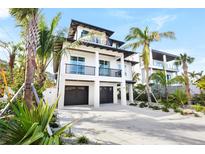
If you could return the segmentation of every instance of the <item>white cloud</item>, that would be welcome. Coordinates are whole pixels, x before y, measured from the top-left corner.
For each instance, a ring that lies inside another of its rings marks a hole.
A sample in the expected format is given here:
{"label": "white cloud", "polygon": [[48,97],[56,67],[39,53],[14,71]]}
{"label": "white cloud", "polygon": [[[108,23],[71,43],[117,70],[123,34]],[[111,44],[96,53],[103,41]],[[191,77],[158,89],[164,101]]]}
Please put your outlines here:
{"label": "white cloud", "polygon": [[0,8],[0,18],[6,18],[10,16],[9,11],[9,9],[5,8]]}
{"label": "white cloud", "polygon": [[151,19],[154,23],[155,24],[156,24],[158,30],[164,26],[164,24],[166,24],[168,22],[172,21],[176,19],[176,16],[174,15],[160,15],[162,16],[158,16]]}
{"label": "white cloud", "polygon": [[124,10],[120,10],[114,9],[113,10],[108,12],[108,14],[114,17],[120,18],[123,19],[134,19],[135,17],[131,15],[130,14],[130,13]]}

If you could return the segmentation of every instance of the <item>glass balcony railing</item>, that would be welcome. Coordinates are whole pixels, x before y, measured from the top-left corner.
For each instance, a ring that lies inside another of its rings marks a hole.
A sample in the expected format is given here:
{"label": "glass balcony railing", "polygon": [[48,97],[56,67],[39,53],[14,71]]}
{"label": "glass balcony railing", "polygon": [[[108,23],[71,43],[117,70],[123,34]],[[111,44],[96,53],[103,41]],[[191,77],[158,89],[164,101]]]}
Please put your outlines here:
{"label": "glass balcony railing", "polygon": [[65,73],[69,74],[73,74],[88,75],[95,75],[95,67],[91,66],[80,65],[72,64],[66,64]]}
{"label": "glass balcony railing", "polygon": [[118,77],[121,77],[121,70],[120,69],[116,69],[104,68],[99,68],[99,75],[102,76]]}
{"label": "glass balcony railing", "polygon": [[[74,64],[66,64],[65,71],[66,74],[72,74],[87,75],[93,75],[94,77],[95,73],[95,67],[93,66],[78,65]],[[99,68],[99,76],[103,76],[116,77],[120,77],[122,76],[121,71],[120,69],[103,68],[102,68]]]}
{"label": "glass balcony railing", "polygon": [[173,64],[170,63],[166,63],[164,67],[164,62],[163,61],[153,60],[153,66],[157,67],[161,69],[163,69],[165,66],[165,69],[174,70],[178,70],[177,66]]}

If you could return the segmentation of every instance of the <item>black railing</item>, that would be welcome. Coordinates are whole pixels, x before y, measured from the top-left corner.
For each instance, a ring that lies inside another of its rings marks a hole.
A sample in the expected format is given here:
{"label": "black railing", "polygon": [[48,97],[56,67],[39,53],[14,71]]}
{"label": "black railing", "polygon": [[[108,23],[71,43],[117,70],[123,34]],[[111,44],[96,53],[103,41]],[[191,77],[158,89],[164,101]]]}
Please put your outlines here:
{"label": "black railing", "polygon": [[95,75],[95,67],[91,66],[80,65],[72,64],[66,64],[65,73],[72,74],[88,75]]}
{"label": "black railing", "polygon": [[99,75],[102,76],[118,77],[121,77],[122,76],[121,71],[120,69],[116,69],[104,68],[99,68]]}

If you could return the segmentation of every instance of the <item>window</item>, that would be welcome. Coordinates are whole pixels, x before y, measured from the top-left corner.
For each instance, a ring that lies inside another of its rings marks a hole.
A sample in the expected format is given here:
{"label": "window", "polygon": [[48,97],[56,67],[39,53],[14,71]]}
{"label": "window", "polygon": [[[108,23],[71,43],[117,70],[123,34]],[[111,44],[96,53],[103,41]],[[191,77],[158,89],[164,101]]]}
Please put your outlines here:
{"label": "window", "polygon": [[100,60],[99,62],[100,70],[99,71],[100,75],[102,75],[109,76],[110,72],[110,68],[109,70],[110,66],[110,62],[108,61]]}
{"label": "window", "polygon": [[84,67],[85,63],[85,59],[86,58],[80,57],[71,56],[71,66],[70,70],[71,68],[70,72],[76,74],[84,74],[85,72],[85,65]]}
{"label": "window", "polygon": [[86,37],[84,36],[88,35],[89,32],[85,30],[84,29],[81,33],[81,37]]}

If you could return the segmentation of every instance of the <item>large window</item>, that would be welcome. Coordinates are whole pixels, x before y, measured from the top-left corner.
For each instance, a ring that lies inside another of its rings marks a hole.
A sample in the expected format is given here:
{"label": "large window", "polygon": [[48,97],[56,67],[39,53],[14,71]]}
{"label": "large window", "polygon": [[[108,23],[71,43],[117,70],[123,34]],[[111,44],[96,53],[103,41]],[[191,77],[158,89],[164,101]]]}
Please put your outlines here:
{"label": "large window", "polygon": [[108,61],[100,60],[99,62],[100,70],[99,71],[100,75],[109,76],[110,72],[110,68],[109,70],[110,66],[110,62]]}
{"label": "large window", "polygon": [[81,57],[79,57],[71,56],[71,71],[70,69],[71,73],[80,74],[84,74],[85,72],[85,65],[84,67],[85,63],[85,58]]}

